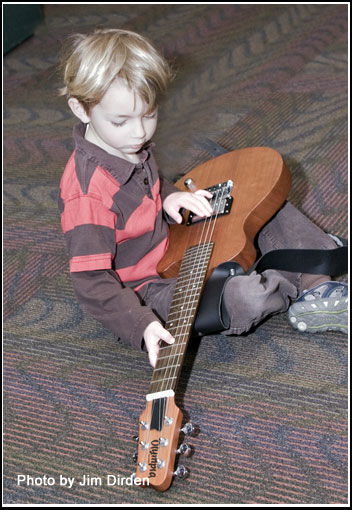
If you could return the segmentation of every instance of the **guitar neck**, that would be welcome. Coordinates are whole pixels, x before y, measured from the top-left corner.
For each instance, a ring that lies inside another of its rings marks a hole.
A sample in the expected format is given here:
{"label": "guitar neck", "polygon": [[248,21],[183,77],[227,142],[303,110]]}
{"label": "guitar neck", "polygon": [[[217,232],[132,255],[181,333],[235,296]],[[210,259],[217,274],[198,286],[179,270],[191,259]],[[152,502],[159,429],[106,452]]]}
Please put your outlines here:
{"label": "guitar neck", "polygon": [[175,339],[175,343],[171,345],[162,342],[162,346],[160,347],[159,354],[153,373],[148,394],[154,394],[171,390],[175,390],[178,381],[187,346],[191,333],[207,272],[214,244],[212,241],[188,248],[185,253],[177,280],[173,297],[167,321],[165,327],[172,335]]}

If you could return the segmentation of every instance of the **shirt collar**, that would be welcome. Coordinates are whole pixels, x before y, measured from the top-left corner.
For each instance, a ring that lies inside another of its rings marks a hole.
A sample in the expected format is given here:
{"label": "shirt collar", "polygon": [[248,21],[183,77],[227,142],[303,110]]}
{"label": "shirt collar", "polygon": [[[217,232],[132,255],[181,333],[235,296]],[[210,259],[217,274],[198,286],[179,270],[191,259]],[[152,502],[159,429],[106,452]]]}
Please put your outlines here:
{"label": "shirt collar", "polygon": [[141,161],[137,164],[126,160],[117,156],[110,154],[103,149],[85,139],[86,126],[87,125],[81,122],[73,127],[73,133],[76,149],[85,153],[89,159],[93,160],[105,169],[121,184],[125,184],[129,179],[135,168],[141,168],[150,157],[150,151],[156,145],[150,141],[145,144],[141,152],[137,153]]}

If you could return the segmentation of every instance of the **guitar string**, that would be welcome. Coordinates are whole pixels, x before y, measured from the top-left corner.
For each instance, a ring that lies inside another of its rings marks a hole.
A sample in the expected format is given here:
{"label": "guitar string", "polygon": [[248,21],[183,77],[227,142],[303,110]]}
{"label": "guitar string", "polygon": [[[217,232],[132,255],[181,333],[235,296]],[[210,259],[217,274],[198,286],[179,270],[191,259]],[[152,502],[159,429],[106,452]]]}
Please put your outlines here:
{"label": "guitar string", "polygon": [[[151,420],[150,421],[149,428],[146,433],[145,444],[145,449],[140,462],[148,465],[148,459],[149,449],[151,437]],[[167,397],[166,398],[165,415],[169,417],[168,412],[170,410],[169,403],[172,400]],[[163,379],[155,385],[157,386],[153,392],[162,391],[162,385],[165,379]],[[153,400],[151,404],[152,409],[151,410],[151,418],[154,414],[155,406],[155,400]],[[159,404],[158,422],[161,423],[161,407]],[[206,220],[203,224],[203,226],[200,238],[204,237],[203,236],[206,224]],[[166,344],[165,348],[169,347]],[[161,431],[164,430],[162,426]],[[170,360],[167,360],[167,364],[168,362]],[[176,330],[177,332],[177,327]],[[141,447],[142,449],[142,444]]]}
{"label": "guitar string", "polygon": [[[171,399],[168,397],[166,397],[166,404],[165,409],[164,416],[162,416],[162,406],[159,405],[158,421],[160,425],[162,423],[161,429],[161,433],[162,433],[164,424],[164,420],[161,419],[165,417],[165,416],[170,417],[169,414],[171,402]],[[162,387],[164,380],[163,378],[159,383],[157,383],[155,391],[159,391],[163,389]],[[203,237],[206,222],[204,222],[201,234],[201,238]],[[154,400],[152,406],[152,412],[153,414],[155,408],[154,404]],[[147,450],[144,457],[144,461],[146,460]],[[148,433],[148,437],[150,440],[150,436],[151,430],[149,434]],[[167,363],[169,363],[169,356],[167,359]],[[166,367],[162,367],[163,369]],[[177,332],[177,327],[176,330]]]}
{"label": "guitar string", "polygon": [[[215,216],[206,219],[204,223],[200,239],[195,256],[193,254],[193,267],[188,271],[188,275],[192,274],[194,278],[199,277],[201,273],[201,269],[200,264],[205,261],[200,259],[200,254],[204,257],[204,253],[208,252],[209,247],[205,243],[209,242],[209,238],[211,238],[212,232],[209,237],[210,228],[212,224],[214,229],[216,221],[220,208],[222,197],[216,196],[215,208]],[[172,381],[175,377],[178,366],[179,356],[182,352],[183,347],[183,342],[176,344],[176,351],[173,351],[168,357],[163,380],[158,384],[162,385],[166,379]],[[178,304],[178,313],[194,301],[194,296],[191,295],[194,291],[193,283],[188,276],[188,283],[183,294],[184,299],[182,305]],[[186,323],[180,324],[181,318],[175,319],[178,323],[176,327],[176,335],[182,338],[185,334],[185,329],[190,326],[184,324]],[[166,374],[168,377],[164,378]],[[204,236],[205,229],[206,231]]]}
{"label": "guitar string", "polygon": [[[201,261],[199,255],[200,251],[202,256],[207,250],[206,242],[209,242],[209,238],[211,239],[220,208],[222,196],[218,202],[215,217],[206,218],[204,222],[196,254],[193,261],[193,267],[190,274],[195,273],[197,274]],[[168,397],[166,397],[166,401],[165,412],[163,413],[162,406],[159,405],[159,414],[158,419],[161,426],[161,432],[163,431],[165,415],[169,418],[169,404],[172,400]],[[171,365],[171,372],[169,376],[166,380],[170,379],[170,383],[175,376],[178,363],[179,357],[175,355],[182,353],[182,345],[175,346],[181,351],[168,356],[167,361],[168,365],[170,362],[170,358],[177,358],[174,368],[172,370],[172,363]],[[192,303],[192,296],[187,296],[188,291],[192,293],[190,278],[189,279],[188,287],[184,295],[184,302],[181,308],[185,307],[186,299],[190,297],[190,301],[186,304]],[[177,333],[178,330],[181,326],[181,330],[188,327],[178,323],[175,334],[182,336],[181,339],[185,335],[185,331],[181,333]],[[162,390],[162,385],[165,380],[165,376],[160,382],[159,385]],[[214,225],[209,237],[209,232],[212,223]],[[205,235],[205,240],[202,239],[207,226],[207,231]],[[170,367],[162,367],[167,370],[170,370]],[[178,322],[182,319],[176,319]],[[215,200],[219,200],[217,196]],[[198,261],[198,267],[196,266]]]}
{"label": "guitar string", "polygon": [[[188,305],[194,301],[194,296],[192,296],[193,288],[193,283],[190,278],[189,275],[197,276],[199,277],[204,269],[200,266],[204,263],[204,256],[210,248],[207,244],[211,240],[219,213],[225,190],[223,188],[220,198],[217,193],[215,205],[215,215],[205,220],[196,253],[191,262],[192,266],[190,272],[188,273],[188,282],[186,285],[186,289],[183,295],[184,299],[182,306],[178,305],[178,312],[184,309],[185,305]],[[166,367],[162,367],[166,370],[163,378],[159,384],[162,385],[164,381],[169,379],[171,381],[176,377],[176,373],[179,365],[175,359],[180,357],[178,355],[182,354],[183,342],[176,344],[176,351],[168,355]],[[176,327],[176,335],[182,337],[186,334],[186,329],[190,326],[179,323]],[[180,322],[181,318],[176,320]],[[166,373],[168,376],[165,378]],[[168,375],[167,370],[169,370]]]}
{"label": "guitar string", "polygon": [[[162,386],[164,379],[160,380],[162,381],[156,383],[157,389],[156,387],[156,391],[160,391],[163,389]],[[201,240],[203,236],[207,221],[210,218],[206,218],[206,219],[203,223],[202,231],[200,237]],[[176,347],[176,348],[180,347],[175,337],[175,344],[171,345],[171,347]],[[175,336],[179,333],[177,333],[177,328],[179,328],[179,324],[177,324],[175,328],[174,336]],[[169,350],[170,346],[170,345],[165,345],[165,346],[160,349],[160,350],[165,349]],[[170,355],[171,354],[167,355],[167,359],[166,363],[170,362],[169,361]],[[175,322],[178,323],[179,319],[175,318]],[[163,369],[168,368],[167,366],[163,367],[160,367]],[[180,353],[172,353],[173,356]],[[197,249],[199,249],[200,243],[199,243],[197,247]],[[186,282],[186,286],[189,285],[189,278],[188,280],[188,285]],[[182,298],[184,298],[185,294],[183,294]],[[179,291],[183,289],[178,289],[178,293]],[[173,296],[173,301],[175,297],[176,296]],[[180,313],[178,312],[180,311],[176,312],[174,313]],[[174,330],[174,325],[173,328]]]}
{"label": "guitar string", "polygon": [[[223,198],[224,190],[222,190],[222,196],[219,198],[217,194],[215,204],[217,208],[214,216],[205,219],[202,230],[199,243],[198,243],[196,256],[194,258],[194,264],[191,270],[191,275],[196,268],[196,274],[200,265],[199,252],[202,251],[202,256],[207,250],[206,242],[209,242],[213,234],[216,222],[220,209],[221,201]],[[161,423],[161,432],[163,429],[163,422],[161,422],[162,414],[168,417],[169,403],[169,397],[166,397],[166,406],[164,406],[164,412],[162,412],[162,405],[159,405],[158,420],[159,426]],[[146,442],[147,446],[142,457],[141,463],[147,464],[146,459],[147,461],[151,431],[151,423],[147,433]],[[192,297],[186,295],[190,291],[189,287],[191,283],[189,279],[188,288],[184,295],[185,299],[181,308],[192,302]],[[176,347],[180,348],[181,352],[173,353],[171,356],[175,358],[177,354],[181,354],[182,352],[182,345],[176,345]],[[152,412],[151,416],[153,416],[155,405],[154,399],[152,402]],[[176,333],[181,336],[185,334],[185,332],[181,333],[177,333],[177,331],[180,326],[179,324],[176,328]],[[165,380],[165,376],[157,385],[161,386]],[[213,227],[209,237],[208,236],[211,225],[213,223]],[[207,231],[205,235],[205,241],[202,240],[206,228],[207,226]],[[187,297],[191,298],[191,299],[187,304],[186,301]],[[167,364],[170,361],[170,354],[167,359]],[[181,325],[181,330],[182,328],[188,326]],[[174,374],[175,372],[177,367],[174,367]],[[168,377],[167,379],[171,379],[175,377]],[[170,370],[170,368],[166,366],[165,368]],[[178,322],[180,319],[176,319]],[[198,261],[198,268],[197,266]]]}

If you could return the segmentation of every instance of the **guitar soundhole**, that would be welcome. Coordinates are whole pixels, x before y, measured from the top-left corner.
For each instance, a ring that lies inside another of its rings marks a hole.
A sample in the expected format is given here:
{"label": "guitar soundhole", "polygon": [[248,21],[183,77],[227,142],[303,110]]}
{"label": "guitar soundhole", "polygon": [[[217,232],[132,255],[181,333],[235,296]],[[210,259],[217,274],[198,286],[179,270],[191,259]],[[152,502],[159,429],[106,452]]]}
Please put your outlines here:
{"label": "guitar soundhole", "polygon": [[[233,180],[228,180],[228,181],[206,188],[205,189],[213,194],[213,197],[209,200],[212,207],[213,211],[212,217],[225,215],[230,213],[232,205],[233,199],[231,195],[233,184]],[[206,221],[210,217],[200,217],[190,211],[186,224],[188,226],[202,221]]]}

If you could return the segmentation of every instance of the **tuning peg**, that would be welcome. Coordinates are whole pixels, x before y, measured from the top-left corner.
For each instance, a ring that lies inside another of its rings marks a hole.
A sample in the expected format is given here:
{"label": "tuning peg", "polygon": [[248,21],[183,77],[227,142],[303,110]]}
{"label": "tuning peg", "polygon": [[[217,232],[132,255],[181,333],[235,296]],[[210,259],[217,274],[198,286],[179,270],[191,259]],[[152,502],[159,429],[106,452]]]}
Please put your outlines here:
{"label": "tuning peg", "polygon": [[136,464],[138,456],[138,451],[135,451],[133,455],[132,456],[133,462],[135,462]]}
{"label": "tuning peg", "polygon": [[181,431],[185,433],[183,434],[189,435],[193,432],[194,428],[193,424],[189,422],[185,424],[184,427],[181,428]]}
{"label": "tuning peg", "polygon": [[190,457],[193,451],[191,446],[185,443],[182,443],[179,448],[176,452],[177,453],[185,456],[186,457]]}
{"label": "tuning peg", "polygon": [[194,192],[198,189],[197,188],[194,182],[191,178],[189,178],[184,181],[184,185],[192,192]]}
{"label": "tuning peg", "polygon": [[180,430],[186,435],[190,435],[194,436],[198,434],[199,431],[197,426],[195,426],[191,423],[189,422],[184,425],[184,427]]}
{"label": "tuning peg", "polygon": [[133,440],[138,443],[139,441],[139,436],[138,435],[134,435],[133,437],[132,435],[132,440]]}
{"label": "tuning peg", "polygon": [[175,477],[182,480],[187,478],[189,475],[190,474],[189,469],[182,465],[179,465],[176,470],[173,474]]}

